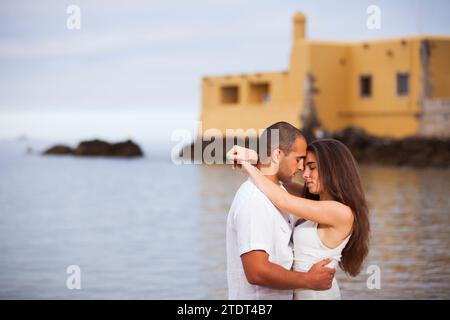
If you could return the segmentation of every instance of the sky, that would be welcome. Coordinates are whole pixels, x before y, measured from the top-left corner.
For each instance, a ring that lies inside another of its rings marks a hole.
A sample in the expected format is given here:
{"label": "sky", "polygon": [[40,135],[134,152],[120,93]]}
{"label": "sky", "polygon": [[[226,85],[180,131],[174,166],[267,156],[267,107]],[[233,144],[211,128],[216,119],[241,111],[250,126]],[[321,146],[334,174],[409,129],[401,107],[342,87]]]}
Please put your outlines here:
{"label": "sky", "polygon": [[[20,135],[44,139],[79,139],[98,136],[117,140],[131,137],[169,141],[174,128],[193,128],[199,117],[200,101],[200,81],[203,76],[242,73],[286,70],[291,47],[292,15],[301,10],[307,17],[307,38],[321,40],[354,41],[424,34],[450,35],[450,1],[427,0],[349,1],[225,0],[157,0],[135,1],[99,0],[1,0],[0,5],[0,138],[14,138]],[[366,10],[369,5],[378,5],[381,11],[381,29],[369,30],[365,24],[368,17]],[[69,5],[76,5],[80,8],[81,18],[80,29],[67,29],[67,20],[70,15],[66,11]]]}

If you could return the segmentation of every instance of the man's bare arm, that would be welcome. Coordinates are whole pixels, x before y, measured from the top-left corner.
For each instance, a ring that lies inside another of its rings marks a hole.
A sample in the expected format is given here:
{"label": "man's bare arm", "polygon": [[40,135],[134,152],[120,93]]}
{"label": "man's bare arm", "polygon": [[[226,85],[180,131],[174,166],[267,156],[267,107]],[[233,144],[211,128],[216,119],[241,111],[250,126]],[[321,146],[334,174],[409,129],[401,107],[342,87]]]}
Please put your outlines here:
{"label": "man's bare arm", "polygon": [[269,261],[269,256],[265,251],[255,250],[244,254],[241,257],[246,277],[249,283],[275,289],[292,289],[301,288],[317,290],[325,290],[331,288],[332,280],[335,273],[335,269],[326,268],[325,265],[331,261],[330,259],[324,260],[315,265],[307,272],[301,272],[291,271]]}

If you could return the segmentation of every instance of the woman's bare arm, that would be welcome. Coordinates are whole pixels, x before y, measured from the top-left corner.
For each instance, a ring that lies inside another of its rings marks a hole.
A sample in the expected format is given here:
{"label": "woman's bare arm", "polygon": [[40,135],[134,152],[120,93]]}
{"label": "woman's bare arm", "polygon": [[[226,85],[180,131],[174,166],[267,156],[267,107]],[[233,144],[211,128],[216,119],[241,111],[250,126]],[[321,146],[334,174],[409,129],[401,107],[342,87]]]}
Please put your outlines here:
{"label": "woman's bare arm", "polygon": [[352,213],[349,207],[336,201],[316,201],[302,198],[292,195],[285,191],[278,185],[268,179],[255,167],[245,161],[241,162],[243,168],[250,176],[256,185],[269,199],[273,204],[281,210],[288,212],[304,219],[314,221],[318,223],[333,226],[339,226],[343,223],[348,223],[352,221],[353,217]]}

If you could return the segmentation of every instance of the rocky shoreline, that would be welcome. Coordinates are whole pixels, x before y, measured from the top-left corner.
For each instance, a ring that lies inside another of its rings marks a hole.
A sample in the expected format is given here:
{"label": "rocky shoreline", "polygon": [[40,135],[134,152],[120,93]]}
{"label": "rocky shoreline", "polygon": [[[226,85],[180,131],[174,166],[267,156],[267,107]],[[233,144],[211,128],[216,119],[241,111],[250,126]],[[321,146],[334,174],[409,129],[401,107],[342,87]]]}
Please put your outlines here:
{"label": "rocky shoreline", "polygon": [[43,153],[43,155],[63,155],[86,156],[93,156],[116,157],[140,157],[144,155],[141,149],[137,144],[130,140],[127,140],[123,142],[115,143],[110,143],[101,140],[95,139],[96,140],[84,141],[80,142],[76,148],[72,148],[68,146],[64,145],[56,145],[47,149]]}
{"label": "rocky shoreline", "polygon": [[396,166],[429,167],[435,167],[450,168],[450,139],[429,138],[417,136],[413,136],[402,139],[387,138],[375,137],[368,134],[362,129],[354,128],[348,128],[334,133],[331,137],[344,143],[352,152],[355,158],[359,163],[370,164],[376,164]]}
{"label": "rocky shoreline", "polygon": [[[350,150],[359,164],[367,164],[391,166],[450,168],[450,139],[446,139],[430,138],[415,136],[399,139],[372,136],[368,134],[363,130],[358,128],[351,127],[329,134],[326,136],[343,142]],[[203,150],[214,141],[205,141],[199,140],[194,143],[185,147],[180,153],[180,157],[183,158],[190,152],[191,160],[198,160],[199,154],[198,150]],[[225,137],[221,143],[223,148],[217,151],[223,153],[217,157],[225,157],[227,144]],[[232,145],[237,142],[230,139],[228,145]],[[245,146],[249,145],[248,137],[245,141]]]}

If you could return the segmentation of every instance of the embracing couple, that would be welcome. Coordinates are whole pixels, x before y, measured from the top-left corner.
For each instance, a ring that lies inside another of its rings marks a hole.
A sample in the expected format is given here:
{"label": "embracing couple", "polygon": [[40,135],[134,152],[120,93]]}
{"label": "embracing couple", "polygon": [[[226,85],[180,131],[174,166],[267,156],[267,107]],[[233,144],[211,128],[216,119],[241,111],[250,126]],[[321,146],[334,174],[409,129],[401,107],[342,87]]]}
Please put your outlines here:
{"label": "embracing couple", "polygon": [[[232,203],[227,220],[227,271],[229,299],[341,299],[340,291],[334,275],[338,264],[348,275],[355,276],[360,272],[364,260],[368,252],[369,228],[368,210],[356,163],[350,151],[341,142],[331,139],[315,140],[308,145],[300,130],[285,122],[278,122],[265,129],[262,135],[267,148],[262,148],[260,143],[259,153],[236,145],[227,154],[227,159],[240,167],[250,177],[238,190]],[[290,181],[299,169],[302,173],[305,185]]]}

